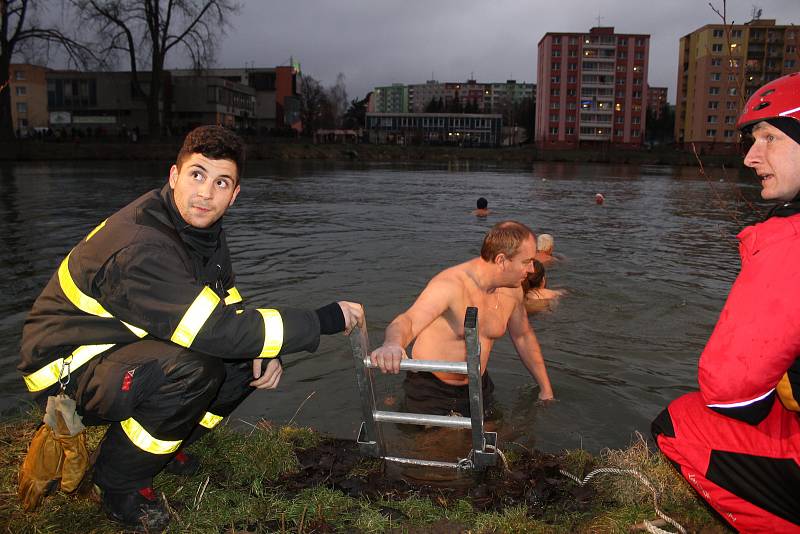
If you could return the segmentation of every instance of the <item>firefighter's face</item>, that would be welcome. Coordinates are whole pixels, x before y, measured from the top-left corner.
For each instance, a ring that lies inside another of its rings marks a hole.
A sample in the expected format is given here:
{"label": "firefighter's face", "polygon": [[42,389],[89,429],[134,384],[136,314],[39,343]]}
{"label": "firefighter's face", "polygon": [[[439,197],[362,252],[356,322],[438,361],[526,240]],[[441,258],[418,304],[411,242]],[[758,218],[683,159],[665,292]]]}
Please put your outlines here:
{"label": "firefighter's face", "polygon": [[240,191],[236,162],[224,159],[210,159],[198,153],[194,153],[183,161],[180,170],[175,164],[170,168],[169,182],[174,194],[175,203],[183,219],[192,226],[198,228],[207,228],[219,220],[234,202]]}

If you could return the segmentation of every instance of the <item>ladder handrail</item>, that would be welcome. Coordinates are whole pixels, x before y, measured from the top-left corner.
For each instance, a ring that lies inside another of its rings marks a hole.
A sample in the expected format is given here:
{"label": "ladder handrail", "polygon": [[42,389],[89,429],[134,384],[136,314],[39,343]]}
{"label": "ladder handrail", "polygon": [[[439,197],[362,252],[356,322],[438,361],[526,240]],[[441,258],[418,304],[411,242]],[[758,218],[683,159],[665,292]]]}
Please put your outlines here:
{"label": "ladder handrail", "polygon": [[[484,432],[484,421],[480,351],[480,342],[478,334],[477,307],[468,307],[465,314],[464,331],[467,352],[466,361],[460,362],[441,360],[421,360],[407,359],[400,362],[400,371],[450,372],[467,375],[471,417],[441,416],[376,410],[373,377],[373,369],[377,368],[369,357],[369,340],[365,320],[363,326],[355,328],[350,337],[361,403],[363,419],[357,442],[363,454],[391,461],[441,467],[468,468],[472,467],[480,469],[496,463],[497,437],[495,432]],[[380,422],[467,428],[471,429],[472,439],[472,449],[468,458],[461,459],[456,463],[427,461],[410,458],[398,458],[385,455],[383,439]]]}

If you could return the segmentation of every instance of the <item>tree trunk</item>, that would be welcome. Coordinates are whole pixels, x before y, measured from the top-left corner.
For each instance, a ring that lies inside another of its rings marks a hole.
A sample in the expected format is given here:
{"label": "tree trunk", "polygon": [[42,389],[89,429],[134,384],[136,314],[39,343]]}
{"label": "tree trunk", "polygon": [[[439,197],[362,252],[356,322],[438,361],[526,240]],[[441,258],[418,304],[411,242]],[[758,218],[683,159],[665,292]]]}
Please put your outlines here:
{"label": "tree trunk", "polygon": [[150,138],[159,138],[162,136],[161,123],[161,112],[159,108],[163,67],[155,63],[151,72],[150,85],[150,89],[147,100],[148,122],[148,132]]}
{"label": "tree trunk", "polygon": [[14,130],[14,126],[12,118],[10,76],[10,55],[4,55],[0,60],[0,140],[10,140],[15,138]]}

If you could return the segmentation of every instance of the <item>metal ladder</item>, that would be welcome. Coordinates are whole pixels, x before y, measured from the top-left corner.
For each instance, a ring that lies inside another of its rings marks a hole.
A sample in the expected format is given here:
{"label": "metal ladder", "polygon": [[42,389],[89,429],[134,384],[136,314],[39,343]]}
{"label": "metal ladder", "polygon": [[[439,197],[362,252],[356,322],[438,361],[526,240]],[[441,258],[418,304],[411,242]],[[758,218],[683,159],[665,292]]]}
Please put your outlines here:
{"label": "metal ladder", "polygon": [[[485,432],[480,364],[480,344],[478,334],[478,310],[474,307],[467,307],[464,324],[467,355],[466,362],[406,359],[400,362],[400,371],[448,372],[467,375],[471,417],[445,416],[376,410],[373,380],[374,365],[369,358],[369,340],[366,325],[355,328],[350,337],[363,416],[357,440],[360,452],[365,455],[399,463],[434,467],[481,470],[496,464],[497,454],[497,433]],[[389,456],[385,456],[385,448],[380,424],[385,422],[471,429],[472,449],[466,457],[454,462],[446,462]]]}

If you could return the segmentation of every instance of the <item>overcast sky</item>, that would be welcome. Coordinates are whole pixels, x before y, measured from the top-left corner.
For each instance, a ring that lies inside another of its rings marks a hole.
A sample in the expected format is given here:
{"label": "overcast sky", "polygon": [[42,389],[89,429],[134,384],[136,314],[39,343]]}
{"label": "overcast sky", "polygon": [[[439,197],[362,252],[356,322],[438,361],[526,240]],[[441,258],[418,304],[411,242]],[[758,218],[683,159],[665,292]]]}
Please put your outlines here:
{"label": "overcast sky", "polygon": [[[397,83],[422,83],[432,77],[440,81],[463,81],[472,76],[480,82],[497,82],[512,78],[518,81],[536,82],[537,43],[548,32],[586,32],[600,21],[601,26],[614,26],[617,33],[650,33],[649,85],[669,87],[669,101],[674,104],[679,38],[700,27],[721,21],[704,0],[457,0],[241,0],[242,9],[223,39],[217,55],[217,66],[234,67],[252,63],[261,68],[287,64],[291,56],[300,62],[303,72],[329,85],[334,83],[339,72],[344,72],[349,98],[361,98],[375,86]],[[754,4],[763,9],[762,19],[777,19],[777,24],[800,24],[800,0],[727,0],[728,22],[743,23],[750,20]],[[721,8],[723,0],[713,0],[713,4]]]}

